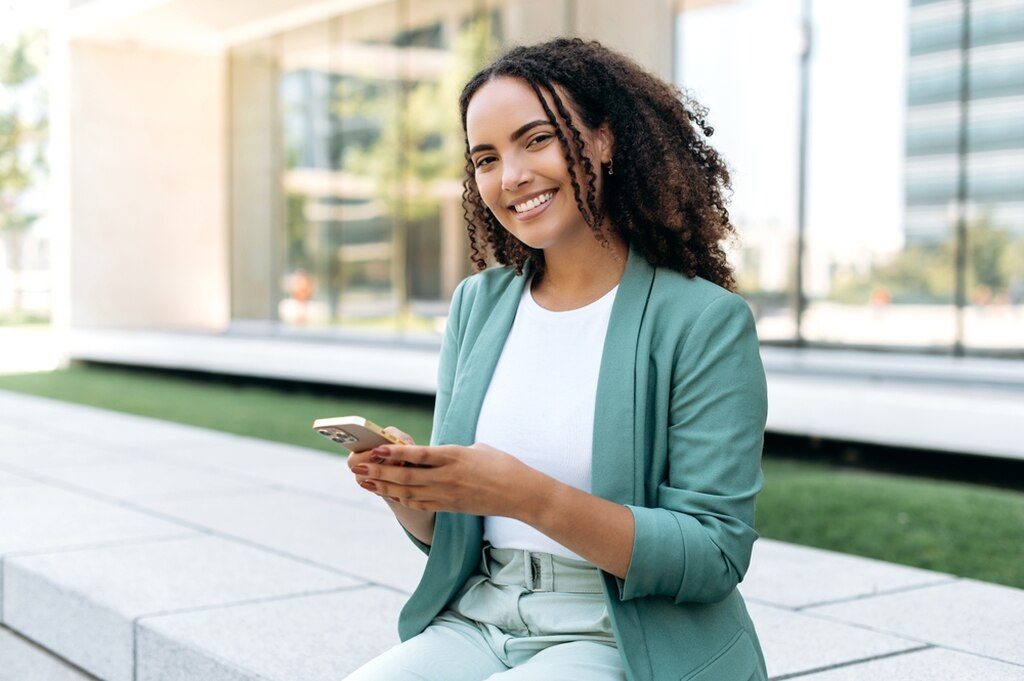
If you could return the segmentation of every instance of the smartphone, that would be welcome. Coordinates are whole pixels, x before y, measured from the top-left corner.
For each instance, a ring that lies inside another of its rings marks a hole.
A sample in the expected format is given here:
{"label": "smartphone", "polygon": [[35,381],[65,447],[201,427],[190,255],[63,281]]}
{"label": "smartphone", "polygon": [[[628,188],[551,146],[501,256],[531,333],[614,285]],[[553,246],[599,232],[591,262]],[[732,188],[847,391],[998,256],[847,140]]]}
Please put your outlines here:
{"label": "smartphone", "polygon": [[374,423],[364,418],[357,416],[347,416],[343,417],[325,418],[315,420],[312,427],[317,432],[355,453],[369,450],[384,444],[404,444],[399,440],[386,433]]}

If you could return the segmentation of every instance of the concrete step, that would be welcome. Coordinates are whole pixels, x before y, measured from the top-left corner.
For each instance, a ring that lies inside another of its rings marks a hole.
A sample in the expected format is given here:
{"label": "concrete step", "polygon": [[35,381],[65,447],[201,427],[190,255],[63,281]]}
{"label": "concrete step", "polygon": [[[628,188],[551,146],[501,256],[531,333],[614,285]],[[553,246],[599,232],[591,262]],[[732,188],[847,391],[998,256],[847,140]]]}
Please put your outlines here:
{"label": "concrete step", "polygon": [[0,681],[95,681],[95,677],[85,673],[6,627],[0,625]]}
{"label": "concrete step", "polygon": [[[113,681],[335,681],[396,642],[395,619],[423,567],[424,557],[409,543],[385,507],[350,483],[342,459],[313,451],[0,391],[0,558],[2,569],[0,616],[9,636],[0,638],[0,669],[7,669],[5,655],[31,665],[32,651],[53,662],[37,644],[97,678]],[[764,540],[757,542],[752,567],[742,589],[760,634],[773,679],[1017,679],[1024,678],[1024,591],[817,549]],[[24,679],[50,678],[18,671]]]}

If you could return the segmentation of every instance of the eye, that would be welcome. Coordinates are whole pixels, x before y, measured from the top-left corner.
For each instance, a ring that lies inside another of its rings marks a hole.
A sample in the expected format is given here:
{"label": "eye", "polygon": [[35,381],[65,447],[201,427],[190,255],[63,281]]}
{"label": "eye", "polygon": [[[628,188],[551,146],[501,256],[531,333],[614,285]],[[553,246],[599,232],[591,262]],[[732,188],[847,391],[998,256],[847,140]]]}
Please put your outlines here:
{"label": "eye", "polygon": [[541,132],[534,136],[529,139],[527,146],[532,147],[538,146],[550,140],[554,137],[552,133],[546,132]]}
{"label": "eye", "polygon": [[491,164],[497,160],[495,156],[491,155],[485,155],[477,158],[474,162],[474,167],[477,169],[482,169]]}

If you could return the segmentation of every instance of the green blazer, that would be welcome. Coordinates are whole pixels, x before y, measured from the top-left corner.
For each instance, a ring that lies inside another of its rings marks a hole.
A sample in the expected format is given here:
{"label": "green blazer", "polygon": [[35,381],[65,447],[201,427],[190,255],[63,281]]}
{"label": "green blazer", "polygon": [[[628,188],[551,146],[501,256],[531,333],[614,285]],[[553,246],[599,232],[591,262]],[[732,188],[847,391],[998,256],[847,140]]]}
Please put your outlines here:
{"label": "green blazer", "polygon": [[[613,306],[599,374],[593,441],[592,493],[631,508],[635,521],[635,542],[626,579],[603,574],[611,622],[630,681],[742,681],[766,679],[764,659],[751,621],[736,587],[748,566],[754,539],[754,498],[762,486],[760,460],[767,406],[765,379],[752,314],[743,299],[707,281],[649,265],[641,256],[631,251]],[[517,276],[508,268],[494,268],[466,279],[455,292],[441,352],[432,444],[473,444],[479,411],[518,306],[526,276]],[[431,547],[418,543],[428,556],[421,582],[400,614],[399,633],[403,641],[421,632],[441,612],[478,565],[482,546],[482,518],[468,514],[438,513]]]}

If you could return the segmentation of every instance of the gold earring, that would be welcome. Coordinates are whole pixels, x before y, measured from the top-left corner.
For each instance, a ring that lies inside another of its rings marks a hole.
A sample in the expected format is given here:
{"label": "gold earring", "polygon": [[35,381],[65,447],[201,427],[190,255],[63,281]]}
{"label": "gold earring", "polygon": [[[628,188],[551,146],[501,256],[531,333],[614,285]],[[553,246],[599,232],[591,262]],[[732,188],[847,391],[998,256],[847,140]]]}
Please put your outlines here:
{"label": "gold earring", "polygon": [[608,168],[607,172],[609,176],[613,175],[614,171],[613,170],[613,159],[610,159],[608,164]]}

